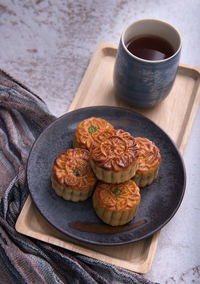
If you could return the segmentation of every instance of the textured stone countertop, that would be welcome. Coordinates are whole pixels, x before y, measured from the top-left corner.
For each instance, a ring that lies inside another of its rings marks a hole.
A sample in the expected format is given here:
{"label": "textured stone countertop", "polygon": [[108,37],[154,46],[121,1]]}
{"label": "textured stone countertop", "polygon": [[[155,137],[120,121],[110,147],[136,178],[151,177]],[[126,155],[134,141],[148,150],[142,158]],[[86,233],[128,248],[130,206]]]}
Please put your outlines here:
{"label": "textured stone countertop", "polygon": [[[144,18],[158,18],[168,22],[176,27],[182,35],[183,44],[181,62],[187,64],[200,67],[200,0],[194,0],[111,0],[60,0],[56,1],[50,0],[0,0],[0,67],[22,82],[44,99],[53,115],[60,116],[67,111],[74,97],[90,60],[99,42],[106,41],[118,44],[121,33],[130,22]],[[146,275],[147,279],[162,283],[170,284],[179,283],[200,283],[200,240],[199,236],[200,226],[200,194],[199,190],[200,178],[200,110],[199,108],[184,155],[187,174],[187,185],[184,199],[178,211],[172,220],[162,229],[157,249],[151,269]]]}

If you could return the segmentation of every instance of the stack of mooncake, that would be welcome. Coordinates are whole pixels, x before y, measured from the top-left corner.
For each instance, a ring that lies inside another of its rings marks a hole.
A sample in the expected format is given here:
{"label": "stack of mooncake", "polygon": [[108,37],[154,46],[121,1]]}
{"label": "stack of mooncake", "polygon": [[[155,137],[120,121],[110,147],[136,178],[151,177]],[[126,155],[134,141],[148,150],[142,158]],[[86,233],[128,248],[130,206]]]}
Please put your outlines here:
{"label": "stack of mooncake", "polygon": [[140,188],[150,185],[157,177],[159,168],[161,161],[161,157],[159,149],[155,143],[144,137],[134,137],[128,132],[121,129],[114,129],[113,125],[104,119],[95,117],[89,117],[78,124],[74,135],[73,148],[68,149],[64,152],[60,153],[54,162],[51,176],[52,186],[57,195],[67,200],[77,202],[85,200],[92,195],[93,207],[98,217],[105,223],[114,226],[123,225],[129,222],[136,216],[139,206],[141,198],[140,193]]}

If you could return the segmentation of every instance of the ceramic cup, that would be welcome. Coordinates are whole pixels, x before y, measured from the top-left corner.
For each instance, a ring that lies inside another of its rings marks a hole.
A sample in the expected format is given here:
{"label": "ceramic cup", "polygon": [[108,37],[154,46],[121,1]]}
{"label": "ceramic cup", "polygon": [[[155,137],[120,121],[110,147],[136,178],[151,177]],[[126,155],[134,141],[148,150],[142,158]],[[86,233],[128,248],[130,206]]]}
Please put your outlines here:
{"label": "ceramic cup", "polygon": [[[129,25],[122,34],[118,48],[113,77],[117,95],[128,104],[135,107],[144,108],[149,108],[154,106],[164,100],[169,93],[173,85],[177,73],[181,50],[181,37],[178,31],[172,26],[165,22],[154,19],[143,19]],[[133,38],[140,37],[143,36],[156,36],[164,39],[173,47],[173,54],[168,58],[160,60],[148,60],[136,56],[128,50],[127,43]]]}

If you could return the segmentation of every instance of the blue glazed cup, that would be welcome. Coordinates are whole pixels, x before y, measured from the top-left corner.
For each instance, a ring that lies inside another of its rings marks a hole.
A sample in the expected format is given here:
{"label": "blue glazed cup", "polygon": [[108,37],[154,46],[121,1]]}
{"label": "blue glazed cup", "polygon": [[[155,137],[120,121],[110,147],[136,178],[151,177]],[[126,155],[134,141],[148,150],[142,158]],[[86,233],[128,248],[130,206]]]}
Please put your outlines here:
{"label": "blue glazed cup", "polygon": [[[139,108],[151,108],[158,104],[166,98],[172,87],[177,73],[181,50],[181,37],[178,31],[172,26],[165,22],[154,19],[145,19],[133,23],[128,26],[122,34],[119,44],[114,69],[113,79],[117,95],[123,100],[130,105]],[[147,60],[136,56],[128,50],[127,43],[133,38],[140,36],[147,36],[145,35],[162,37],[173,47],[174,52],[172,56],[162,60]]]}

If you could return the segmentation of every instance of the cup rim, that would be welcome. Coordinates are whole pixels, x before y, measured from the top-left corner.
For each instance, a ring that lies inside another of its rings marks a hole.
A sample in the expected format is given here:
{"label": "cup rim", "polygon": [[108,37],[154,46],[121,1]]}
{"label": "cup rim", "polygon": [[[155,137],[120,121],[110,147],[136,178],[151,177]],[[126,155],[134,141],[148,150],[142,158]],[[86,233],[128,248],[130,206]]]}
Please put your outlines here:
{"label": "cup rim", "polygon": [[[128,54],[132,57],[142,62],[149,63],[162,63],[168,61],[176,56],[180,51],[182,47],[182,41],[181,36],[178,30],[172,25],[167,22],[164,21],[159,19],[149,18],[145,18],[133,22],[128,25],[123,32],[121,38],[121,40],[123,47]],[[178,48],[176,52],[171,56],[164,59],[158,60],[152,60],[144,59],[135,55],[129,51],[125,44],[124,40],[124,36],[127,30],[134,24],[141,22],[146,22],[144,21],[149,21],[160,22],[167,25],[171,28],[177,33],[180,43]]]}

